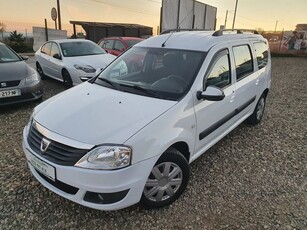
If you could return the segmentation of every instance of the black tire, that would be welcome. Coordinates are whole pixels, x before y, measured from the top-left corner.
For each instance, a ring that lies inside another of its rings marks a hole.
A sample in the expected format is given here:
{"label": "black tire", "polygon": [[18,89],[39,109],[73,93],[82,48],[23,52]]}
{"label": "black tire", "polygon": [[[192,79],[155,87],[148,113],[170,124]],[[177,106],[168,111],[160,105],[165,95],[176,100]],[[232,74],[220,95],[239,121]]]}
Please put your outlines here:
{"label": "black tire", "polygon": [[184,191],[188,183],[189,179],[190,172],[189,165],[185,157],[177,150],[173,148],[169,148],[159,159],[153,168],[148,178],[144,188],[140,203],[143,207],[148,209],[159,208],[169,205],[175,201]]}
{"label": "black tire", "polygon": [[250,116],[250,117],[247,118],[246,122],[249,124],[253,125],[257,125],[261,120],[264,114],[265,107],[266,101],[266,96],[267,95],[263,94],[262,95],[259,99],[253,112]]}
{"label": "black tire", "polygon": [[45,75],[41,66],[37,61],[36,63],[36,67],[37,71],[39,74],[42,80],[45,80],[46,79],[46,75]]}
{"label": "black tire", "polygon": [[69,73],[66,69],[63,69],[62,72],[62,76],[64,85],[66,88],[70,88],[74,85],[73,84],[71,77]]}

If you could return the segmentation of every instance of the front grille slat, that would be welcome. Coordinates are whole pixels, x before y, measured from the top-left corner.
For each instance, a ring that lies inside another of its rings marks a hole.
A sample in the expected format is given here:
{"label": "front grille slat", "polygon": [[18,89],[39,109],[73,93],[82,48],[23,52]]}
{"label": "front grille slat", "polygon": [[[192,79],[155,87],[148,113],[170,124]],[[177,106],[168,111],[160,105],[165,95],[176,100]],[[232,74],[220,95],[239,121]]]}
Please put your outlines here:
{"label": "front grille slat", "polygon": [[0,88],[4,88],[15,87],[19,85],[20,84],[20,80],[15,80],[17,81],[8,81],[0,82]]}
{"label": "front grille slat", "polygon": [[52,142],[50,142],[49,146],[45,152],[41,151],[41,142],[44,137],[38,130],[36,130],[34,126],[31,126],[27,139],[29,144],[33,151],[34,151],[42,157],[56,164],[68,166],[72,166],[76,164],[89,150],[85,149],[79,149],[69,146],[63,144],[49,139],[45,138]]}

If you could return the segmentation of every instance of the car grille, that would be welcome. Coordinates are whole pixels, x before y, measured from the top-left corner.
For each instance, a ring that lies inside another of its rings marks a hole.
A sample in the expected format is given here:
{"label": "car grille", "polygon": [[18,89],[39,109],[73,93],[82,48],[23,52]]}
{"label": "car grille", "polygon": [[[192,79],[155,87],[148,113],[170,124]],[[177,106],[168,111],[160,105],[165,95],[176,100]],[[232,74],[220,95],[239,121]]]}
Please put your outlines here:
{"label": "car grille", "polygon": [[[44,137],[34,126],[31,126],[28,137],[27,139],[30,146],[34,152],[38,154],[43,158],[47,160],[56,164],[67,166],[72,166],[76,164],[88,151],[87,149],[79,149],[59,143],[57,142]],[[41,151],[41,143],[43,138],[47,139],[47,140],[51,141],[46,151],[45,152]]]}
{"label": "car grille", "polygon": [[20,80],[16,80],[18,81],[8,81],[0,82],[0,88],[6,88],[18,86],[20,84]]}

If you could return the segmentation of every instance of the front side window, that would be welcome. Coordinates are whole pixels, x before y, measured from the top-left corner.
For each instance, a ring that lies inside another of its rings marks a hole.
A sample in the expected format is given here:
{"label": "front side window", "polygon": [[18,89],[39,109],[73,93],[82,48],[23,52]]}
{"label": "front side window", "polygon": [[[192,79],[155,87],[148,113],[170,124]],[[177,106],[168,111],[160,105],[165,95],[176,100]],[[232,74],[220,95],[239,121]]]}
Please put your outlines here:
{"label": "front side window", "polygon": [[254,43],[255,50],[257,58],[258,68],[261,69],[265,67],[267,65],[268,61],[268,47],[266,43],[262,42],[256,42],[258,43]]}
{"label": "front side window", "polygon": [[233,47],[233,50],[236,67],[236,76],[237,80],[239,80],[245,77],[251,73],[253,72],[253,65],[252,58],[249,46],[247,45],[241,45],[243,46],[239,46]]}
{"label": "front side window", "polygon": [[60,52],[57,44],[55,43],[53,43],[51,49],[50,56],[54,56],[56,54],[60,54]]}
{"label": "front side window", "polygon": [[121,51],[125,49],[125,47],[122,43],[121,41],[117,40],[115,40],[114,50],[116,50]]}
{"label": "front side window", "polygon": [[11,49],[4,45],[0,45],[0,63],[15,62],[21,61],[21,60]]}
{"label": "front side window", "polygon": [[229,62],[229,57],[228,52],[224,51],[223,54],[219,55],[218,59],[217,60],[214,64],[210,72],[209,72],[208,76],[206,80],[206,87],[208,86],[212,86],[212,85],[220,88],[224,88],[225,87],[231,83],[231,78]]}
{"label": "front side window", "polygon": [[161,48],[132,47],[132,48],[120,56],[101,73],[96,80],[95,83],[111,88],[122,91],[153,97],[172,100],[178,100],[189,90],[202,63],[206,53],[202,52],[194,51],[177,50]]}
{"label": "front side window", "polygon": [[91,55],[96,55],[105,54],[106,52],[97,45],[94,43],[85,41],[81,41],[75,42],[65,42],[60,44],[64,57],[86,56]]}

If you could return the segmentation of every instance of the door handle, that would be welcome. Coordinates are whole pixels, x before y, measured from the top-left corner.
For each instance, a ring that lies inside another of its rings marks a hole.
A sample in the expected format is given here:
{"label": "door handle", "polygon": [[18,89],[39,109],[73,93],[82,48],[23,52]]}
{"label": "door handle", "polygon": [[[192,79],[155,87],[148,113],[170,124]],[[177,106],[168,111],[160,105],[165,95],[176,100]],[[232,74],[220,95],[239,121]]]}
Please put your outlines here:
{"label": "door handle", "polygon": [[235,98],[235,91],[233,91],[230,99],[230,103],[234,102]]}
{"label": "door handle", "polygon": [[256,85],[260,84],[259,83],[259,77],[256,81]]}

